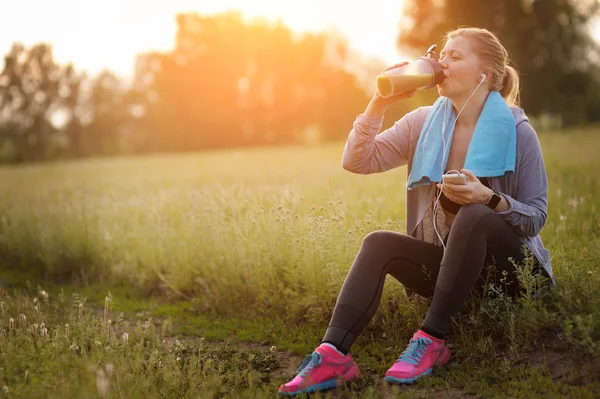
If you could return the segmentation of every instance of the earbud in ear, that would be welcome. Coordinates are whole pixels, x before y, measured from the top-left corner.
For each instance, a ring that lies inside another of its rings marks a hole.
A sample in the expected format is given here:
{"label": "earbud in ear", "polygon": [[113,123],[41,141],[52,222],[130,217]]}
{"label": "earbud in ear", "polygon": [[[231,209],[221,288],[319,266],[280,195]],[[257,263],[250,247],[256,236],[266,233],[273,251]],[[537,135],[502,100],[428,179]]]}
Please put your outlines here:
{"label": "earbud in ear", "polygon": [[487,78],[486,74],[481,74],[481,81],[483,81]]}

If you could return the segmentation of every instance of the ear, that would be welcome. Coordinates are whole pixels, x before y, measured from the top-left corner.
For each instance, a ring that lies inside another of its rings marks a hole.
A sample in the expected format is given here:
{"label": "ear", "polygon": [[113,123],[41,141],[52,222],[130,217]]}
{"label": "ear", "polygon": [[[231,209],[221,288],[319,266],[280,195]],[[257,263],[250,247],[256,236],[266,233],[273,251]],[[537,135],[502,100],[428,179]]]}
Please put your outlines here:
{"label": "ear", "polygon": [[484,69],[480,75],[481,78],[483,74],[484,76],[485,74],[485,78],[484,82],[489,82],[491,80],[492,76],[492,71],[485,69],[485,71]]}

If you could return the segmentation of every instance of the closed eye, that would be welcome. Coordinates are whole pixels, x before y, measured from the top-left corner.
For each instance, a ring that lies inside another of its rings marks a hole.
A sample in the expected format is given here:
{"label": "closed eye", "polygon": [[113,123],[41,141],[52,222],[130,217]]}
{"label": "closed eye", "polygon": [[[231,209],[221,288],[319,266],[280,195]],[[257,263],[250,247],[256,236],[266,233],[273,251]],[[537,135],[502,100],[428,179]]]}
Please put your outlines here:
{"label": "closed eye", "polygon": [[[460,54],[456,51],[455,50],[451,50],[450,53],[450,59],[454,61],[460,60],[461,59]],[[440,59],[444,59],[446,56],[448,54],[442,51],[440,54]]]}

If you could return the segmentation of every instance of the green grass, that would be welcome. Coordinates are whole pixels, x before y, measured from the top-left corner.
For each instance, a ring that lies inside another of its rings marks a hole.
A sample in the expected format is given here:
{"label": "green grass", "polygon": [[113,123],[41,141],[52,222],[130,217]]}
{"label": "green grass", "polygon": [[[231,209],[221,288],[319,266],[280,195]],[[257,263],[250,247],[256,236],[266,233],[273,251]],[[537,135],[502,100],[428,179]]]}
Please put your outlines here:
{"label": "green grass", "polygon": [[[110,378],[111,396],[134,397],[157,395],[168,397],[272,397],[278,385],[289,376],[280,372],[291,355],[307,355],[324,333],[342,282],[366,233],[380,228],[404,232],[406,170],[402,168],[377,175],[357,176],[343,170],[340,165],[343,143],[319,147],[293,147],[130,158],[121,158],[0,168],[0,190],[8,194],[0,197],[0,281],[19,290],[0,294],[9,305],[0,322],[8,332],[9,320],[25,313],[27,321],[20,334],[10,333],[2,341],[0,380],[14,396],[87,397],[96,395],[97,368],[113,363],[114,373]],[[451,338],[453,363],[416,387],[393,390],[381,385],[380,377],[404,348],[409,336],[419,327],[429,302],[423,299],[407,300],[401,285],[389,277],[378,312],[352,350],[368,377],[342,392],[342,396],[373,397],[430,397],[438,391],[461,397],[469,393],[486,397],[598,396],[600,372],[600,267],[600,182],[595,173],[599,168],[600,131],[590,129],[540,135],[549,179],[549,216],[541,237],[551,253],[557,287],[552,293],[536,301],[501,298],[471,299],[456,318]],[[117,340],[108,345],[102,309],[106,292],[111,291],[116,312],[123,312],[122,325],[114,330],[129,329],[137,343],[145,333],[134,326],[150,318],[168,327],[148,335],[141,345],[125,345]],[[532,366],[545,350],[563,363],[573,361],[575,372],[557,376],[559,365]],[[38,283],[51,294],[43,317],[33,313],[31,302]],[[62,337],[67,322],[87,349],[84,355],[73,355]],[[86,308],[100,310],[80,321],[71,303],[76,292],[87,297]],[[44,320],[51,335],[46,341],[23,332]],[[177,364],[173,336],[195,349],[184,350],[186,367]],[[149,360],[160,357],[167,366],[168,378],[157,369],[148,370]],[[277,347],[276,355],[251,343]],[[205,337],[203,353],[198,354],[198,337]]]}

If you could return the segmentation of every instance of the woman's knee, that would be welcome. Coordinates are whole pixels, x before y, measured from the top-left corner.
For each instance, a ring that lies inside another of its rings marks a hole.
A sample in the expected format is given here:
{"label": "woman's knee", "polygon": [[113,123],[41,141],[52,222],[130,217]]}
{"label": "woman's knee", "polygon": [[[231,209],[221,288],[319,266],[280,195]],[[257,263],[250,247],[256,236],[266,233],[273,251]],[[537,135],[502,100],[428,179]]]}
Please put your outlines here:
{"label": "woman's knee", "polygon": [[472,203],[470,204],[464,205],[460,208],[454,221],[456,223],[462,225],[469,225],[474,226],[479,223],[484,222],[486,218],[491,217],[496,213],[491,209],[485,205],[480,203]]}
{"label": "woman's knee", "polygon": [[407,236],[403,234],[391,231],[381,230],[377,230],[379,231],[374,231],[366,235],[363,239],[361,250],[375,250],[380,251],[381,249],[388,248],[392,246],[396,248],[401,245]]}
{"label": "woman's knee", "polygon": [[477,219],[488,214],[493,214],[494,212],[493,210],[484,204],[478,203],[469,203],[471,204],[464,205],[460,208],[458,212],[456,217],[478,218]]}

